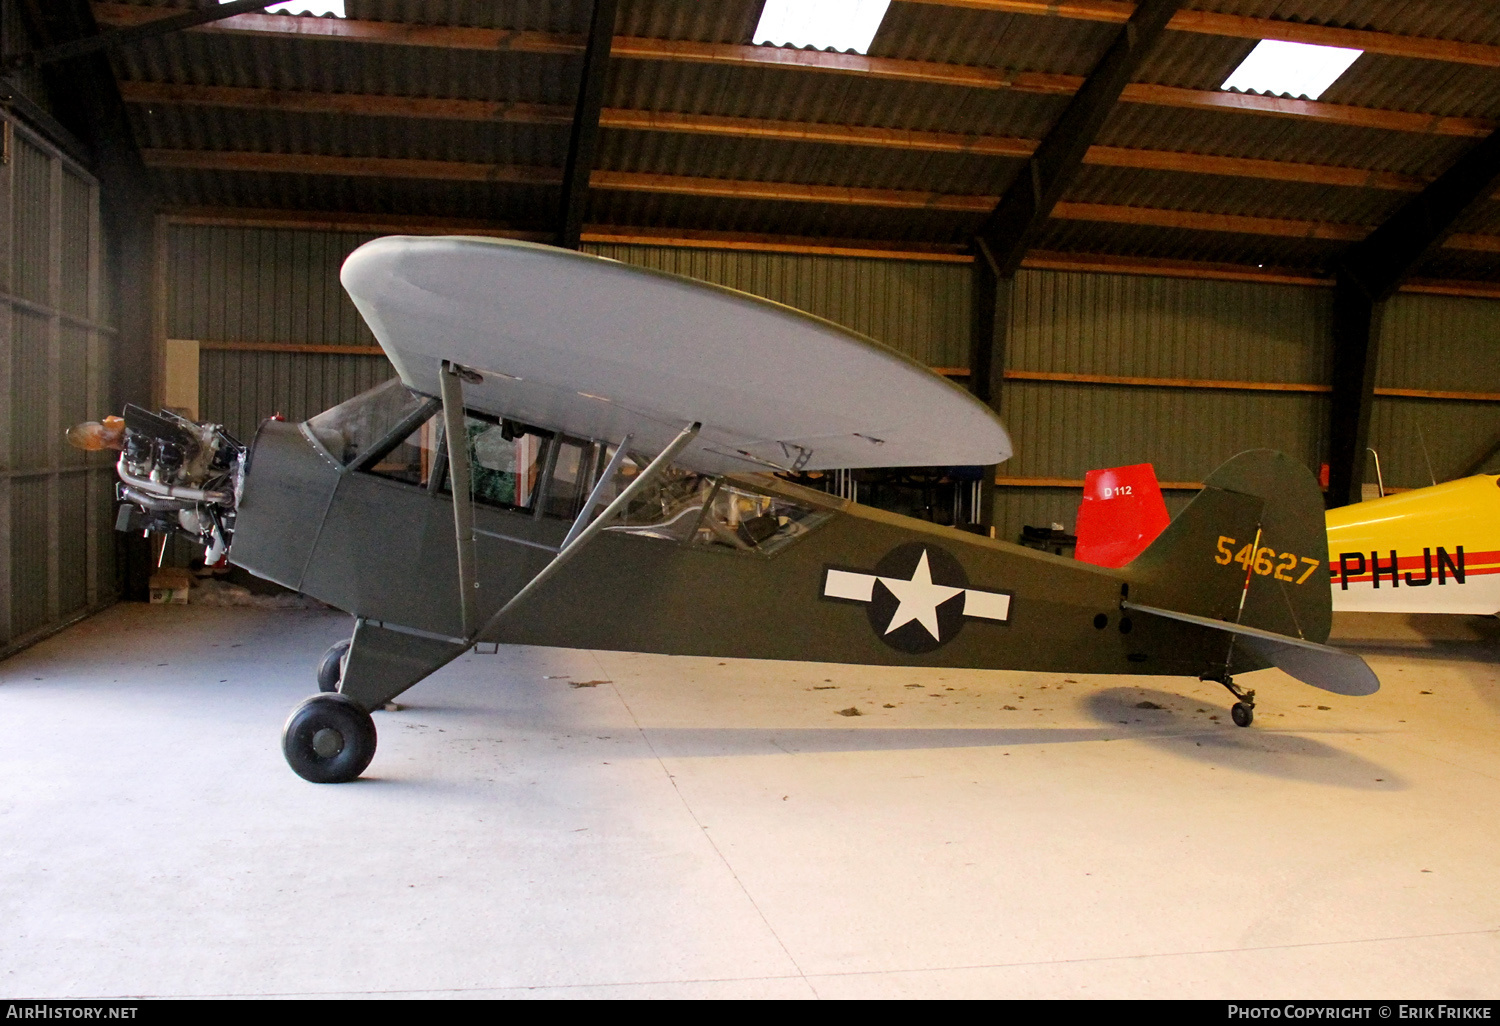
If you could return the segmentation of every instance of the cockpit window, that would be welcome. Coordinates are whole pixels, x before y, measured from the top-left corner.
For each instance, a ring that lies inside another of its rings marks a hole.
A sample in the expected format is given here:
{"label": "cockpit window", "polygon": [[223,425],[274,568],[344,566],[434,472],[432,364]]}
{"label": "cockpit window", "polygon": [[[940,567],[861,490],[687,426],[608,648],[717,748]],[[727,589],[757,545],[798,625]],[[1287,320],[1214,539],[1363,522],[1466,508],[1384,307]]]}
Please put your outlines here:
{"label": "cockpit window", "polygon": [[829,518],[832,514],[781,496],[769,495],[733,486],[725,483],[715,493],[693,539],[695,545],[757,551],[766,554],[775,552]]}
{"label": "cockpit window", "polygon": [[[828,519],[832,514],[781,496],[771,495],[732,485],[720,479],[671,468],[630,505],[619,523],[608,530],[707,547],[771,554]],[[621,469],[616,490],[623,488],[648,460],[632,457]]]}
{"label": "cockpit window", "polygon": [[[715,479],[670,466],[626,507],[618,523],[607,529],[667,540],[688,541],[697,527],[704,508],[716,484]],[[631,453],[622,463],[613,485],[604,498],[607,502],[624,489],[649,462],[648,458]]]}
{"label": "cockpit window", "polygon": [[333,458],[347,466],[379,444],[389,440],[392,433],[406,420],[434,401],[411,392],[399,379],[392,379],[310,419],[306,426]]}
{"label": "cockpit window", "polygon": [[[543,468],[542,460],[547,441],[546,437],[468,415],[464,421],[468,436],[473,500],[480,503],[504,508],[529,509],[532,505],[537,484]],[[451,489],[451,467],[447,486]]]}

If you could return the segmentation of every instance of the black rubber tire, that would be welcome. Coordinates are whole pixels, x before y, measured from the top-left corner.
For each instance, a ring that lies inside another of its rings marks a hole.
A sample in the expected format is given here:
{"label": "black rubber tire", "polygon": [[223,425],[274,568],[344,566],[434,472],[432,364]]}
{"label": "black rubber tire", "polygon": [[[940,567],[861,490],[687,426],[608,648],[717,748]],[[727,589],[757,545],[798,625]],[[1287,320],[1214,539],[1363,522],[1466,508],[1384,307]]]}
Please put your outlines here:
{"label": "black rubber tire", "polygon": [[1245,703],[1236,703],[1231,710],[1232,721],[1239,727],[1249,727],[1253,721],[1253,707]]}
{"label": "black rubber tire", "polygon": [[351,699],[339,694],[321,694],[310,697],[293,710],[283,729],[282,746],[286,761],[299,776],[313,783],[341,783],[355,780],[367,768],[376,750],[377,736],[374,722],[368,713]]}
{"label": "black rubber tire", "polygon": [[320,692],[327,693],[337,692],[342,676],[342,662],[351,645],[351,640],[345,639],[330,646],[323,656],[316,672],[316,677]]}

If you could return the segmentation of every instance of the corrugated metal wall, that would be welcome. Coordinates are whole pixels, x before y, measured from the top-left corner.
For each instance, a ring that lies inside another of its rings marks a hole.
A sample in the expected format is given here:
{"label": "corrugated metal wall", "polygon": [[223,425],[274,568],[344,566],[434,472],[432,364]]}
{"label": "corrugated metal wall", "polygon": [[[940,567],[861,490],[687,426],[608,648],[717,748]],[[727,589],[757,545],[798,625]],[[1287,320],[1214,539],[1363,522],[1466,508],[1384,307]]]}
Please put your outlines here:
{"label": "corrugated metal wall", "polygon": [[[1314,384],[1328,381],[1328,290],[1262,284],[1068,272],[1022,271],[1017,275],[1011,298],[1007,366],[1010,370],[1121,377]],[[1260,447],[1284,450],[1316,470],[1325,446],[1327,399],[1318,393],[1185,388],[1048,381],[1007,381],[1000,408],[1014,439],[1016,454],[1000,471],[1004,476],[1080,480],[1089,469],[1150,462],[1163,482],[1197,482],[1238,451]],[[1023,524],[1073,526],[1081,493],[1077,487],[1011,487],[997,491],[997,535],[1014,539]],[[1168,506],[1174,514],[1191,498],[1191,491],[1168,491]]]}
{"label": "corrugated metal wall", "polygon": [[[1382,338],[1376,388],[1500,393],[1500,301],[1401,293],[1388,302],[1382,321]],[[1399,487],[1420,487],[1461,474],[1470,462],[1497,440],[1500,430],[1500,403],[1439,399],[1378,396],[1373,413],[1369,443],[1379,454],[1386,484]],[[1491,458],[1485,472],[1500,473],[1500,457]],[[1374,481],[1373,460],[1366,473],[1366,481]]]}
{"label": "corrugated metal wall", "polygon": [[[169,337],[204,342],[374,346],[374,339],[339,284],[338,271],[348,253],[374,236],[334,232],[206,227],[177,225],[168,229],[167,328]],[[291,420],[303,420],[394,375],[391,366],[382,356],[203,349],[200,358],[200,418],[224,424],[230,432],[248,442],[262,419],[278,412]]]}
{"label": "corrugated metal wall", "polygon": [[102,262],[97,183],[20,126],[12,126],[11,162],[0,165],[0,394],[6,407],[0,413],[0,539],[0,652],[9,652],[77,616],[112,601],[116,592],[112,522],[112,463],[105,454],[85,454],[63,443],[65,426],[107,413],[110,329],[102,302]]}
{"label": "corrugated metal wall", "polygon": [[[1055,374],[1319,384],[1328,382],[1330,289],[1088,273],[1022,271],[1013,286],[1007,368]],[[1079,480],[1088,469],[1150,461],[1163,482],[1199,482],[1224,460],[1249,447],[1281,448],[1316,470],[1326,447],[1327,396],[1315,392],[1234,390],[1014,380],[1005,384],[1001,409],[1016,443],[1016,456],[1000,472],[1007,477]],[[172,337],[234,343],[371,345],[373,341],[336,281],[342,258],[370,236],[349,233],[177,226],[170,229],[169,332]],[[592,245],[590,252],[751,292],[847,325],[934,367],[963,367],[968,357],[970,267],[964,264],[624,245]],[[390,375],[381,357],[204,351],[201,366],[201,413],[248,437],[263,416],[306,417]],[[1381,386],[1500,392],[1500,361],[1494,358],[1500,303],[1403,294],[1391,302],[1384,323]],[[1500,425],[1500,404],[1383,398],[1378,402],[1371,444],[1381,449],[1390,485],[1425,484],[1419,437],[1425,439],[1439,478],[1453,474]],[[1015,538],[1023,524],[1072,526],[1080,494],[1076,487],[1005,486],[997,497],[998,534]],[[1179,510],[1193,493],[1169,491],[1168,508]]]}

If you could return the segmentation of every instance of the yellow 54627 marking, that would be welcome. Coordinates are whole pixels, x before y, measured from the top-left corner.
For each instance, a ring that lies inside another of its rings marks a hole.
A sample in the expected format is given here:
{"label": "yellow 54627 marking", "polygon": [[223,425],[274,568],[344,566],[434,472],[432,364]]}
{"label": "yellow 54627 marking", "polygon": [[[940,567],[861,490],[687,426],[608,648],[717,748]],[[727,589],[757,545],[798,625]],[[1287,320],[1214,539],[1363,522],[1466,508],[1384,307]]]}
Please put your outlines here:
{"label": "yellow 54627 marking", "polygon": [[[1300,557],[1290,552],[1277,553],[1270,547],[1254,548],[1253,544],[1246,544],[1238,552],[1234,552],[1235,539],[1225,536],[1218,536],[1216,562],[1221,565],[1238,562],[1248,570],[1262,576],[1273,576],[1278,580],[1302,584],[1322,562],[1308,557]],[[1292,578],[1299,561],[1307,566],[1300,577]]]}

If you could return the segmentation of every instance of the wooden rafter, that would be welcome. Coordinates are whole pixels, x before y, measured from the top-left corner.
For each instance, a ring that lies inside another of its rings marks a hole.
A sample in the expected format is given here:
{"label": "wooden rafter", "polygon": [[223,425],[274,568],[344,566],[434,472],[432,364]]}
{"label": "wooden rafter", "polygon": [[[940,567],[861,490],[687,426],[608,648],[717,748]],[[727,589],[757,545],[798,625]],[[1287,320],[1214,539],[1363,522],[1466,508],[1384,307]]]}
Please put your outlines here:
{"label": "wooden rafter", "polygon": [[1258,115],[1409,133],[1476,138],[1486,136],[1497,127],[1495,122],[1478,118],[1443,116],[1217,90],[1198,90],[1133,82],[1121,95],[1121,102]]}
{"label": "wooden rafter", "polygon": [[600,170],[595,172],[590,183],[594,189],[778,201],[810,202],[908,209],[919,209],[979,213],[988,213],[995,203],[995,197],[945,194],[936,192],[689,177],[684,176]]}
{"label": "wooden rafter", "polygon": [[[378,158],[248,152],[152,149],[142,152],[147,165],[154,168],[304,174],[506,183],[554,187],[561,182],[561,172],[555,168],[396,158]],[[598,170],[590,178],[591,189],[776,201],[819,203],[988,214],[997,197],[908,190],[849,187]],[[1369,232],[1368,227],[1337,223],[1064,201],[1055,205],[1051,215],[1057,219],[1346,242],[1362,240]],[[1456,234],[1443,241],[1444,248],[1483,252],[1500,252],[1500,237]]]}
{"label": "wooden rafter", "polygon": [[1362,226],[1304,220],[1275,218],[1066,201],[1057,203],[1051,212],[1055,219],[1124,224],[1280,237],[1346,241],[1356,241],[1364,238],[1370,230]]}
{"label": "wooden rafter", "polygon": [[[244,33],[274,37],[437,48],[569,55],[583,53],[584,38],[580,35],[467,27],[265,14],[250,14],[194,27],[194,33]],[[159,19],[161,8],[123,4],[97,3],[92,5],[98,24],[115,28],[134,27]]]}
{"label": "wooden rafter", "polygon": [[[358,94],[307,92],[125,81],[120,86],[126,101],[138,104],[172,104],[317,113],[469,121],[567,124],[571,114],[561,106]],[[599,119],[600,127],[618,130],[653,131],[965,154],[1022,159],[1034,152],[1037,142],[1029,139],[746,118],[604,108]],[[1419,176],[1344,167],[1095,145],[1085,153],[1084,164],[1149,169],[1408,192],[1419,192],[1430,180]]]}
{"label": "wooden rafter", "polygon": [[[1180,11],[1168,25],[1169,30],[1256,40],[1267,39],[1360,49],[1371,53],[1500,68],[1500,47],[1488,45],[1375,31],[1194,10]],[[906,0],[910,2],[1111,23],[1124,23],[1135,10],[1135,4],[1105,0],[1068,0],[1059,3],[1048,0]]]}
{"label": "wooden rafter", "polygon": [[142,152],[146,165],[154,168],[252,172],[291,173],[363,177],[550,185],[560,184],[562,176],[559,169],[553,168],[402,158],[375,158],[254,152],[149,149]]}
{"label": "wooden rafter", "polygon": [[[993,69],[941,63],[769,47],[618,37],[612,43],[612,54],[619,58],[764,66],[838,74],[851,74],[979,89],[1006,89],[1052,95],[1071,95],[1084,81],[1081,76]],[[555,54],[581,54],[583,37],[563,34],[270,15],[243,15],[192,31],[269,35],[277,37],[471,50]],[[1121,93],[1120,102],[1271,116],[1421,134],[1482,137],[1497,127],[1486,119],[1442,116],[1246,94],[1132,83]],[[100,23],[117,27],[141,24],[154,18],[157,8],[101,3],[93,6]]]}
{"label": "wooden rafter", "polygon": [[120,89],[125,101],[141,105],[203,106],[299,113],[394,117],[419,119],[542,124],[570,124],[573,112],[569,106],[383,95],[300,91],[129,81],[121,81]]}

